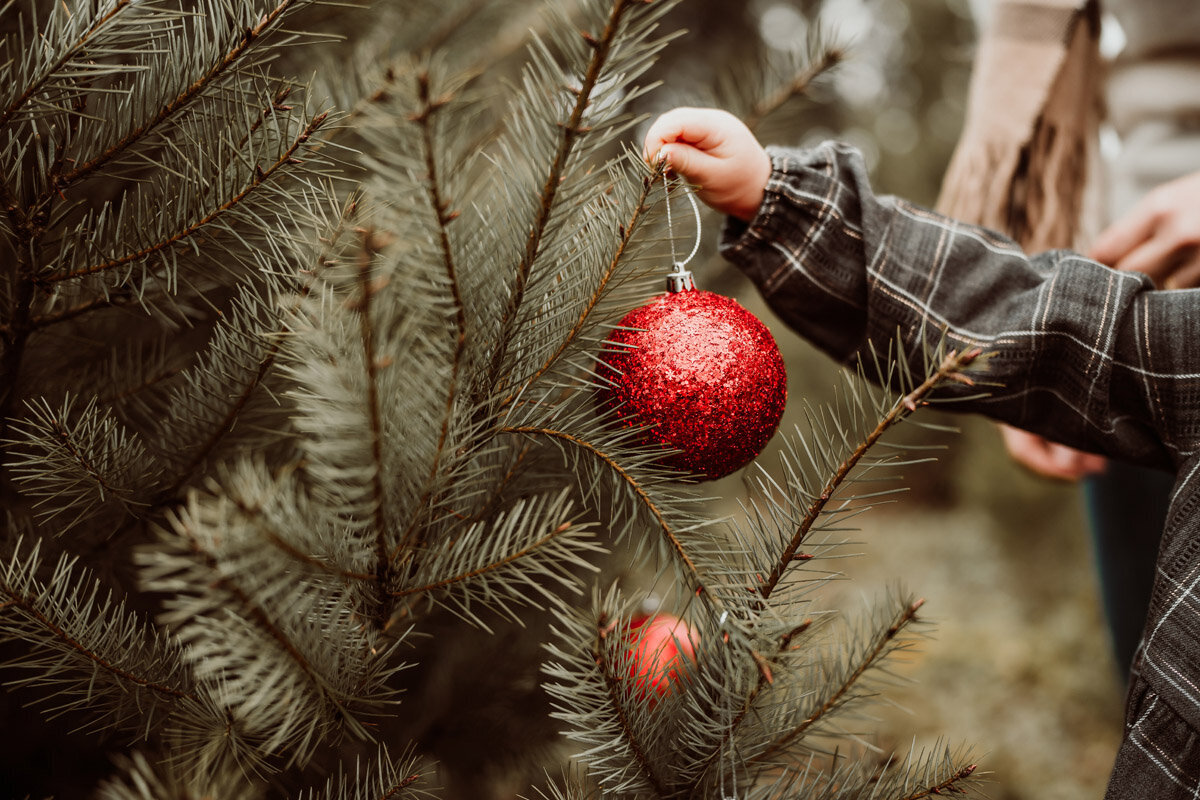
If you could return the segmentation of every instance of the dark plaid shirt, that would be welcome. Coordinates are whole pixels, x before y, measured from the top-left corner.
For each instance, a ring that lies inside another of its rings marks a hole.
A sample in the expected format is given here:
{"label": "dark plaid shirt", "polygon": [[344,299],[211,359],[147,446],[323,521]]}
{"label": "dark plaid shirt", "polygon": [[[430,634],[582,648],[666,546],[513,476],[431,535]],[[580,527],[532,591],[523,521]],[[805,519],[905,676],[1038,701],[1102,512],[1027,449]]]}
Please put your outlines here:
{"label": "dark plaid shirt", "polygon": [[1076,447],[1173,471],[1177,478],[1160,554],[1153,600],[1129,693],[1125,734],[1109,786],[1108,798],[1200,798],[1200,451],[1200,290],[1158,291],[1140,274],[1114,271],[1067,250],[1028,256],[1002,235],[947,219],[901,200],[872,194],[860,157],[849,147],[829,143],[808,151],[771,150],[773,169],[762,208],[748,226],[731,221],[722,242],[722,252],[752,279],[781,319],[839,360],[852,360],[867,340],[886,344],[900,330],[914,370],[922,371],[923,332],[945,330],[952,348],[979,347],[990,353],[988,379],[1001,384],[987,397],[947,406],[978,412]]}

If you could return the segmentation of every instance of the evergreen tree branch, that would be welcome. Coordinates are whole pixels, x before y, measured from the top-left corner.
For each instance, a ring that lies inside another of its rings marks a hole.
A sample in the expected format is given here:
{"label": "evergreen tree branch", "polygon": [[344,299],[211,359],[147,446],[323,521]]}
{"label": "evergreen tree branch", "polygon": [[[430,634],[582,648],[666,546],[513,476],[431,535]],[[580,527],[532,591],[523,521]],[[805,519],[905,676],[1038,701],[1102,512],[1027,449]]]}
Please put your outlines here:
{"label": "evergreen tree branch", "polygon": [[372,582],[377,581],[377,575],[344,569],[303,551],[290,542],[277,528],[268,524],[259,510],[247,504],[241,495],[231,494],[230,498],[245,520],[253,526],[267,541],[290,557],[321,572],[343,578]]}
{"label": "evergreen tree branch", "polygon": [[308,0],[282,0],[276,6],[265,13],[256,24],[244,30],[236,43],[180,93],[159,108],[158,112],[127,133],[91,159],[78,163],[70,170],[55,176],[35,205],[39,206],[51,197],[86,178],[109,163],[131,146],[145,137],[160,125],[187,107],[224,74],[233,67],[270,32],[276,27],[284,16]]}
{"label": "evergreen tree branch", "polygon": [[[240,760],[286,755],[289,765],[304,763],[321,743],[348,731],[367,740],[371,734],[356,712],[370,713],[394,698],[386,682],[398,667],[391,664],[392,653],[403,637],[386,641],[361,617],[358,589],[313,570],[301,570],[263,543],[261,532],[247,523],[240,508],[228,501],[231,494],[242,492],[265,513],[296,526],[298,541],[327,541],[338,522],[333,519],[320,520],[295,483],[267,476],[262,469],[243,465],[225,481],[221,495],[191,494],[187,505],[171,518],[173,532],[163,533],[156,547],[139,551],[144,589],[165,596],[162,623],[173,628],[199,684],[207,688],[214,711],[239,723],[239,741],[226,743]],[[221,732],[208,724],[195,735],[209,749],[220,744]]]}
{"label": "evergreen tree branch", "polygon": [[602,298],[628,250],[631,240],[642,222],[649,207],[647,203],[654,181],[665,173],[665,165],[660,163],[651,175],[643,178],[643,186],[627,222],[618,228],[619,237],[616,249],[596,284],[592,294],[578,311],[578,318],[554,350],[522,385],[520,389],[509,394],[500,404],[501,409],[505,408],[548,372],[568,348],[577,340]]}
{"label": "evergreen tree branch", "polygon": [[[760,668],[759,677],[754,687],[747,695],[741,707],[726,726],[719,741],[713,748],[709,756],[700,763],[696,785],[702,785],[704,778],[728,749],[729,744],[737,734],[742,724],[750,714],[763,691],[774,681],[768,668]],[[809,630],[813,623],[813,619],[806,619],[800,624],[780,637],[776,651],[777,656],[789,650],[798,637]]]}
{"label": "evergreen tree branch", "polygon": [[630,688],[624,677],[614,667],[610,649],[604,645],[605,639],[615,630],[621,630],[620,625],[609,621],[603,614],[598,620],[592,651],[596,664],[600,671],[607,690],[609,704],[614,713],[624,739],[636,761],[643,778],[660,798],[672,796],[664,782],[657,774],[654,762],[642,747],[634,727],[626,714],[625,707],[630,695]]}
{"label": "evergreen tree branch", "polygon": [[4,179],[0,179],[0,205],[2,205],[14,232],[28,236],[32,235],[28,213],[22,206],[12,189]]}
{"label": "evergreen tree branch", "polygon": [[391,593],[393,597],[400,598],[431,592],[480,577],[508,566],[526,557],[549,544],[571,529],[573,524],[569,522],[564,522],[540,539],[500,559],[456,575],[450,576],[422,586],[411,587]]}
{"label": "evergreen tree branch", "polygon": [[947,354],[937,368],[922,384],[898,399],[867,436],[838,467],[814,502],[810,504],[807,512],[789,543],[780,556],[769,574],[754,590],[763,601],[769,599],[791,565],[796,564],[796,557],[811,528],[852,470],[890,428],[926,403],[925,398],[938,386],[947,381],[971,383],[962,373],[982,352],[977,349],[962,352],[952,351]]}
{"label": "evergreen tree branch", "polygon": [[502,332],[492,359],[490,385],[495,385],[505,357],[509,340],[508,330],[514,322],[523,302],[526,285],[538,254],[571,153],[578,138],[588,130],[582,126],[585,113],[618,34],[622,18],[634,5],[643,4],[648,0],[614,0],[609,16],[599,37],[585,31],[581,34],[593,50],[579,89],[571,88],[576,98],[567,121],[561,124],[558,145],[540,194],[541,201],[536,211],[522,255],[514,271],[514,283],[499,326]]}
{"label": "evergreen tree branch", "polygon": [[95,310],[106,308],[122,308],[137,305],[140,301],[133,293],[126,291],[114,291],[57,311],[52,313],[33,315],[30,324],[33,330],[39,330],[83,316]]}
{"label": "evergreen tree branch", "polygon": [[27,84],[25,91],[8,104],[0,115],[0,128],[6,126],[17,112],[60,70],[61,70],[72,57],[78,55],[99,32],[119,15],[134,5],[134,0],[115,0],[111,8],[101,14],[89,27],[82,31],[76,40],[65,44],[60,57],[45,68],[42,75]]}
{"label": "evergreen tree branch", "polygon": [[30,255],[36,248],[41,235],[40,227],[11,194],[5,181],[0,180],[0,187],[5,193],[3,199],[8,215],[13,219],[17,240],[12,246],[16,256],[15,289],[7,315],[8,321],[3,337],[3,351],[0,355],[0,449],[0,471],[8,462],[4,446],[7,439],[10,422],[17,397],[17,381],[29,337],[33,330],[31,323],[31,308],[35,293],[34,277],[36,268],[31,262]]}
{"label": "evergreen tree branch", "polygon": [[247,780],[244,772],[236,766],[226,766],[213,770],[200,769],[188,770],[160,759],[150,760],[145,753],[138,751],[129,756],[120,753],[114,759],[123,774],[105,781],[97,790],[96,800],[205,800],[261,800],[264,796],[260,786]]}
{"label": "evergreen tree branch", "polygon": [[934,784],[897,798],[897,800],[920,800],[931,797],[939,797],[946,794],[965,793],[965,790],[959,789],[958,785],[972,776],[978,768],[978,764],[971,764],[962,767],[946,778]]}
{"label": "evergreen tree branch", "polygon": [[423,53],[431,53],[439,51],[446,41],[458,30],[487,7],[491,0],[471,0],[432,31],[422,41],[418,50]]}
{"label": "evergreen tree branch", "polygon": [[516,456],[503,476],[494,484],[489,500],[483,504],[478,513],[474,515],[473,521],[477,522],[489,518],[497,512],[507,487],[512,483],[519,473],[523,464],[531,452],[532,445],[527,443]]}
{"label": "evergreen tree branch", "polygon": [[225,415],[218,424],[212,426],[208,435],[194,451],[188,460],[177,473],[174,480],[157,494],[151,507],[160,508],[173,501],[223,440],[231,432],[234,422],[245,409],[273,366],[278,354],[280,345],[278,341],[271,344],[251,378],[245,382],[240,391],[228,405]]}
{"label": "evergreen tree branch", "polygon": [[924,600],[917,600],[907,605],[889,627],[881,632],[852,668],[841,680],[839,685],[803,720],[788,732],[774,741],[768,748],[749,759],[749,763],[762,763],[802,739],[807,732],[850,699],[852,691],[866,673],[875,666],[893,650],[893,645],[898,634],[917,619],[917,612],[923,604]]}
{"label": "evergreen tree branch", "polygon": [[291,84],[285,84],[275,93],[270,104],[262,109],[258,116],[238,142],[236,149],[241,150],[250,140],[254,133],[258,131],[270,116],[283,112],[291,112],[295,106],[286,104],[287,100],[296,87]]}
{"label": "evergreen tree branch", "polygon": [[390,615],[391,600],[386,590],[390,583],[392,569],[387,546],[387,525],[383,479],[383,421],[380,414],[378,376],[379,364],[375,350],[374,329],[371,317],[371,299],[380,286],[372,278],[371,263],[376,250],[369,232],[364,231],[359,251],[358,270],[359,302],[358,313],[366,374],[367,410],[373,468],[371,479],[371,508],[374,519],[376,546],[376,580],[379,586],[381,607],[380,620],[386,620]]}
{"label": "evergreen tree branch", "polygon": [[67,514],[74,515],[59,524],[61,533],[116,502],[127,511],[135,512],[144,505],[138,498],[139,491],[150,476],[151,466],[142,439],[130,433],[116,418],[110,409],[99,408],[94,398],[78,410],[69,395],[58,409],[52,408],[43,398],[27,404],[30,416],[20,420],[14,430],[18,437],[7,441],[12,456],[9,466],[17,482],[25,485],[30,496],[41,498],[39,514],[48,519]]}
{"label": "evergreen tree branch", "polygon": [[327,693],[326,682],[307,657],[275,622],[268,611],[234,581],[222,574],[218,558],[203,547],[197,538],[189,535],[188,542],[194,554],[213,576],[209,586],[213,589],[222,589],[240,604],[247,618],[279,645],[281,649],[322,693],[326,695],[340,718],[347,719],[351,716],[341,701]]}
{"label": "evergreen tree branch", "polygon": [[686,550],[664,515],[640,483],[621,463],[618,459],[587,441],[568,432],[539,426],[503,426],[498,429],[499,433],[547,437],[565,442],[588,453],[605,465],[632,489],[644,508],[651,514],[669,545],[686,569],[698,594],[705,595],[705,586],[699,569]]}
{"label": "evergreen tree branch", "polygon": [[197,699],[195,695],[188,691],[159,683],[153,679],[133,673],[108,660],[103,654],[85,645],[63,628],[40,612],[37,607],[38,598],[33,595],[18,594],[7,582],[0,581],[0,591],[9,598],[0,607],[0,612],[16,607],[55,638],[64,646],[122,681],[165,695],[177,698]]}
{"label": "evergreen tree branch", "polygon": [[136,250],[111,259],[39,278],[39,282],[50,284],[108,271],[148,257],[192,237],[208,225],[238,206],[282,170],[288,166],[300,163],[295,157],[296,153],[324,123],[328,116],[325,111],[313,117],[274,162],[265,168],[257,167],[251,180],[237,193],[188,225],[159,240]]}
{"label": "evergreen tree branch", "polygon": [[133,723],[145,736],[154,725],[160,706],[165,718],[176,710],[180,701],[199,701],[191,686],[191,677],[182,662],[177,641],[167,639],[103,590],[99,582],[75,567],[75,559],[62,554],[46,580],[37,577],[42,567],[39,542],[24,554],[20,538],[0,568],[0,628],[5,639],[29,642],[33,651],[6,663],[6,667],[24,669],[30,674],[9,684],[49,687],[49,695],[67,698],[47,712],[51,715],[72,711],[91,717],[92,726],[122,726]]}
{"label": "evergreen tree branch", "polygon": [[756,101],[742,119],[751,130],[757,129],[765,119],[773,114],[794,98],[805,94],[812,82],[844,61],[845,55],[841,49],[823,49],[817,60],[809,62],[804,70],[795,75],[791,79]]}
{"label": "evergreen tree branch", "polygon": [[304,800],[392,800],[396,798],[430,796],[416,787],[425,775],[418,767],[418,762],[411,749],[407,749],[396,757],[390,756],[382,746],[373,760],[365,766],[356,758],[353,774],[349,774],[344,766],[340,766],[337,775],[329,778],[323,791],[319,793],[311,789],[304,794]]}
{"label": "evergreen tree branch", "polygon": [[579,572],[597,570],[586,558],[605,551],[592,535],[592,525],[575,521],[569,489],[563,488],[560,492],[520,498],[488,520],[442,531],[437,543],[424,553],[420,568],[407,579],[413,583],[394,592],[397,598],[435,592],[430,599],[483,628],[490,627],[472,608],[477,604],[493,610],[498,614],[519,621],[511,606],[530,605],[540,607],[559,601],[562,591],[579,592]]}
{"label": "evergreen tree branch", "polygon": [[[209,428],[208,434],[178,471],[173,482],[158,493],[150,507],[161,508],[176,498],[181,489],[191,481],[197,471],[208,459],[233,428],[234,423],[245,410],[279,359],[284,343],[284,335],[273,335],[252,374],[242,384],[240,392],[227,402],[225,414]],[[321,268],[327,260],[323,255],[313,268],[298,270],[306,276],[298,288],[290,310],[282,316],[286,320],[302,305],[311,293]],[[356,213],[357,201],[352,198],[345,205],[331,234],[329,247],[333,247],[343,232],[347,219]],[[281,324],[281,331],[271,333],[287,334],[291,331],[286,321]]]}
{"label": "evergreen tree branch", "polygon": [[885,761],[874,766],[867,762],[841,758],[835,751],[828,772],[819,771],[818,764],[809,759],[806,763],[787,765],[772,787],[764,787],[760,796],[766,800],[790,800],[801,797],[828,800],[847,800],[864,798],[898,800],[924,800],[935,797],[973,795],[979,781],[976,764],[965,754],[956,753],[940,744],[935,745],[932,753],[916,753],[915,748],[903,757],[893,754]]}
{"label": "evergreen tree branch", "polygon": [[[438,243],[448,282],[457,331],[451,365],[445,407],[429,473],[418,508],[426,508],[431,499],[453,416],[453,412],[460,381],[460,373],[467,340],[467,322],[457,266],[448,230],[449,223],[458,217],[459,212],[450,210],[451,200],[443,197],[436,154],[433,116],[451,100],[447,96],[432,98],[429,73],[423,70],[417,74],[417,96],[420,106],[409,118],[419,126],[421,137],[421,147],[426,173],[424,182],[431,210],[436,218]],[[421,517],[415,513],[408,528],[400,538],[393,556],[409,549],[417,550],[421,548],[418,523]]]}

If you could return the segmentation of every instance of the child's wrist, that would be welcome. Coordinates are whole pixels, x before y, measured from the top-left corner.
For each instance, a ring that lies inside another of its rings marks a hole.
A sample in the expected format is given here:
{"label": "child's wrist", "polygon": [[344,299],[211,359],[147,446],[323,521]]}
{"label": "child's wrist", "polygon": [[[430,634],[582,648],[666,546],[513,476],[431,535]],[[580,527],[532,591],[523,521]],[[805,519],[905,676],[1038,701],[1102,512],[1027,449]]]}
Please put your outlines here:
{"label": "child's wrist", "polygon": [[730,210],[730,215],[748,223],[755,217],[764,200],[766,188],[772,172],[772,164],[770,156],[764,148],[758,148],[748,170],[745,184],[748,188],[743,192],[736,207]]}

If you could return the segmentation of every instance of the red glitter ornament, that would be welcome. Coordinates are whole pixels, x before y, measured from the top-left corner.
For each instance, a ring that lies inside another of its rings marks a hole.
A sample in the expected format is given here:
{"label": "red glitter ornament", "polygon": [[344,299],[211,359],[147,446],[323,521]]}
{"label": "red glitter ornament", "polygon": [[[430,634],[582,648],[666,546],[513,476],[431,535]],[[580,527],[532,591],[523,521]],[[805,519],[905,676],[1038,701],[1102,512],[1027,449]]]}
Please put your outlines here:
{"label": "red glitter ornament", "polygon": [[676,468],[713,479],[727,475],[752,461],[762,450],[777,428],[786,403],[786,374],[783,360],[773,336],[763,323],[734,300],[711,292],[688,289],[669,292],[626,315],[609,339],[612,344],[601,358],[611,371],[601,370],[613,383],[604,391],[605,401],[626,425],[647,426],[646,439],[677,451],[663,460]]}

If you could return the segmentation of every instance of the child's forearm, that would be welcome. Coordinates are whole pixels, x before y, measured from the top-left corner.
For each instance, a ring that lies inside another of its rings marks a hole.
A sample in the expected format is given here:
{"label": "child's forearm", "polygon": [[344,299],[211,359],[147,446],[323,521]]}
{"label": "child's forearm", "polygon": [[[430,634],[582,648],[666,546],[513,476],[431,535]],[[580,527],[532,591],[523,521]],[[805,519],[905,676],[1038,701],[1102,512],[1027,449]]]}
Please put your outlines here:
{"label": "child's forearm", "polygon": [[[1108,270],[1073,253],[1061,252],[1028,257],[1007,239],[989,231],[957,223],[897,199],[872,194],[860,157],[849,147],[831,144],[809,151],[771,150],[773,167],[761,207],[748,225],[731,220],[722,244],[723,253],[749,275],[781,319],[839,360],[852,359],[868,339],[883,349],[899,333],[913,369],[923,370],[923,346],[945,333],[952,348],[978,347],[994,352],[989,379],[1002,383],[991,397],[957,406],[1038,431],[1070,444],[1162,466],[1171,466],[1171,447],[1190,448],[1194,432],[1172,424],[1177,411],[1151,407],[1133,370],[1150,360],[1159,364],[1159,373],[1200,372],[1200,357],[1170,333],[1191,311],[1170,293],[1153,293],[1144,278]],[[1142,335],[1153,338],[1156,352],[1146,353]]]}

